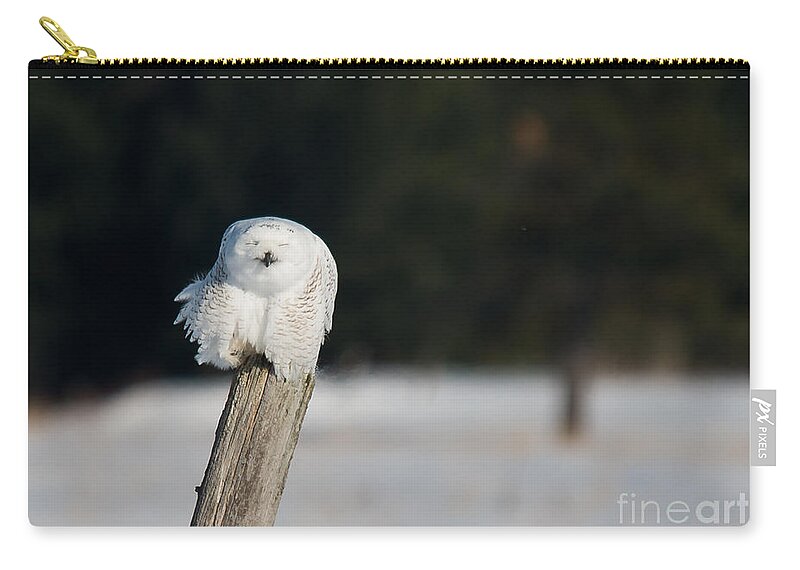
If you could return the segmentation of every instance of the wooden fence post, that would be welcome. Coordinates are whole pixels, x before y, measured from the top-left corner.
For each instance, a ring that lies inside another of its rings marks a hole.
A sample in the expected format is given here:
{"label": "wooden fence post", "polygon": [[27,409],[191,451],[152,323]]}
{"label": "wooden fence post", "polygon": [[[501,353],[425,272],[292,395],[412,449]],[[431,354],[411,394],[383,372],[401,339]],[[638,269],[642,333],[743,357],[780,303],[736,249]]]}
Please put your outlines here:
{"label": "wooden fence post", "polygon": [[271,365],[264,356],[253,356],[239,368],[232,383],[225,407],[219,421],[211,454],[202,483],[197,490],[198,495],[191,526],[269,526],[274,524],[288,471],[314,385],[314,376],[310,375],[299,381],[285,381],[277,378]]}

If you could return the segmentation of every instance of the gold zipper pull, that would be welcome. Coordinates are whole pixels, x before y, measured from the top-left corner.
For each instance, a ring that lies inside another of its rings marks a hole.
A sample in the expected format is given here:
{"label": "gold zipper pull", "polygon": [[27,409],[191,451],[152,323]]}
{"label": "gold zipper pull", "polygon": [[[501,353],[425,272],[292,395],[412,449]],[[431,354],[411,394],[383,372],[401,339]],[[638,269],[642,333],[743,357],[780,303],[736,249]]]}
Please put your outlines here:
{"label": "gold zipper pull", "polygon": [[44,61],[53,61],[59,63],[65,62],[70,63],[97,64],[99,63],[96,53],[93,49],[76,45],[62,28],[55,21],[48,17],[41,17],[38,22],[45,30],[64,50],[63,55],[56,55],[46,56],[41,59]]}

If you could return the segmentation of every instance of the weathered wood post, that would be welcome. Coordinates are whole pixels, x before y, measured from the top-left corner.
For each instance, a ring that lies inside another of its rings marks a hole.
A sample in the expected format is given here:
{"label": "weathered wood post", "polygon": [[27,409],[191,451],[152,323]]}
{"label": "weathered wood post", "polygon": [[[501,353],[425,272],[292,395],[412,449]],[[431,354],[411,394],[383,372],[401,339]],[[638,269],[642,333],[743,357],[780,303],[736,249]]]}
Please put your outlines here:
{"label": "weathered wood post", "polygon": [[274,524],[290,464],[314,385],[313,374],[296,381],[279,380],[269,362],[262,356],[252,356],[237,371],[216,431],[215,439],[202,484],[197,489],[198,496],[191,526],[269,526]]}

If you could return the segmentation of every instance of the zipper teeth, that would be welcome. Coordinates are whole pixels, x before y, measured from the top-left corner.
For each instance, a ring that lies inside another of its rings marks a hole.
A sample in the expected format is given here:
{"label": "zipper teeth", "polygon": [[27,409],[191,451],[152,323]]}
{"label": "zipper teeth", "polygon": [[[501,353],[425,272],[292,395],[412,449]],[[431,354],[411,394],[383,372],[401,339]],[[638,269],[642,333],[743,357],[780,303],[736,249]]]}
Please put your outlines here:
{"label": "zipper teeth", "polygon": [[166,58],[107,58],[99,60],[100,66],[110,67],[153,66],[202,67],[248,67],[276,66],[297,67],[323,67],[334,68],[375,66],[380,67],[435,67],[439,68],[458,67],[514,67],[537,68],[575,68],[582,67],[622,68],[713,67],[749,67],[749,63],[742,59],[720,58],[680,58],[658,59],[615,58],[545,59],[483,58],[400,59],[388,58],[326,58],[314,59],[274,58],[226,58],[204,59]]}

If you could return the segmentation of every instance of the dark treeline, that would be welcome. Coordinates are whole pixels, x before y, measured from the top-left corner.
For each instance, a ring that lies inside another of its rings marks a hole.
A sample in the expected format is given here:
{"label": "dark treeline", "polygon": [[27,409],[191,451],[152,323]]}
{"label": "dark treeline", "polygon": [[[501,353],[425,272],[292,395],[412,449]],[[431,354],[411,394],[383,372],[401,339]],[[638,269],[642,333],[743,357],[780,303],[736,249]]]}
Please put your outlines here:
{"label": "dark treeline", "polygon": [[291,218],[308,226],[328,243],[339,265],[340,289],[332,334],[322,353],[322,364],[347,365],[360,363],[560,365],[572,353],[588,350],[600,361],[633,367],[742,368],[748,366],[749,228],[747,82],[574,82],[270,81],[128,81],[40,81],[30,87],[29,289],[31,394],[54,398],[85,389],[104,389],[138,377],[197,372],[193,348],[172,323],[178,307],[171,299],[194,275],[212,266],[223,230],[236,219],[268,215]]}

